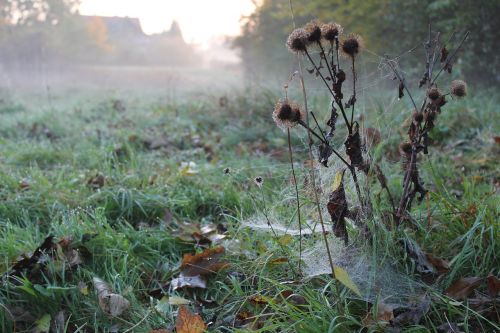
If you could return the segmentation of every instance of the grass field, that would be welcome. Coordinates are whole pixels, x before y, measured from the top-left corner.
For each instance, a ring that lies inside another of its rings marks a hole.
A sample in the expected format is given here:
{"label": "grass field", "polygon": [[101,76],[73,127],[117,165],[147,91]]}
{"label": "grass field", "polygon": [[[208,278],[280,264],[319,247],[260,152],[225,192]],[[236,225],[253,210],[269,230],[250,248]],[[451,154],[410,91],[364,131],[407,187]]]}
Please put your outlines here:
{"label": "grass field", "polygon": [[[497,99],[485,94],[450,103],[433,132],[435,142],[427,159],[421,161],[422,176],[430,191],[428,198],[412,209],[413,222],[392,229],[382,218],[390,204],[382,191],[372,193],[376,217],[365,222],[372,234],[371,243],[362,240],[355,225],[348,226],[352,244],[345,250],[341,241],[330,237],[336,261],[344,267],[361,292],[361,297],[341,285],[338,299],[332,279],[323,269],[326,259],[321,249],[314,253],[323,236],[313,230],[304,236],[303,249],[307,257],[299,264],[299,237],[290,231],[270,230],[263,221],[268,216],[273,223],[297,230],[294,187],[292,183],[286,135],[273,124],[270,113],[278,96],[266,91],[247,90],[222,94],[193,94],[175,101],[153,96],[88,96],[54,95],[51,103],[38,104],[29,98],[2,98],[0,105],[0,242],[2,282],[0,289],[0,332],[24,332],[63,322],[62,332],[149,332],[154,329],[173,329],[180,303],[189,301],[189,309],[200,314],[211,332],[337,332],[372,331],[439,332],[499,332],[499,303],[479,302],[488,294],[485,282],[476,289],[473,299],[454,300],[443,292],[458,279],[500,274],[499,161],[500,114]],[[397,149],[404,132],[405,106],[384,93],[376,99],[363,101],[365,122],[383,133],[381,142],[370,150],[372,157],[380,164],[396,197],[401,191],[402,174]],[[211,236],[212,246],[223,246],[228,267],[208,276],[206,288],[175,288],[170,281],[179,275],[183,254],[202,252]],[[317,223],[308,177],[305,135],[298,129],[292,132],[303,218],[312,224]],[[449,262],[450,270],[428,282],[416,270],[416,260],[407,256],[401,243],[415,241],[424,251]],[[92,281],[98,276],[129,301],[131,307],[115,318],[102,312]],[[43,255],[29,267],[27,276],[6,276],[22,254],[29,257],[50,234],[58,245],[53,256]],[[389,325],[383,309],[392,305],[395,318],[402,309],[422,309],[423,298],[429,303],[417,324],[411,321]],[[337,166],[334,162],[330,169],[318,171],[324,191],[329,186]],[[192,236],[197,224],[210,230],[210,235]],[[321,109],[325,102],[312,98],[313,108]],[[262,188],[253,183],[258,175],[264,179]],[[349,199],[354,200],[352,185],[347,187]],[[342,145],[342,126],[337,145]],[[302,277],[297,268],[306,267]],[[317,259],[317,266],[306,260]]]}

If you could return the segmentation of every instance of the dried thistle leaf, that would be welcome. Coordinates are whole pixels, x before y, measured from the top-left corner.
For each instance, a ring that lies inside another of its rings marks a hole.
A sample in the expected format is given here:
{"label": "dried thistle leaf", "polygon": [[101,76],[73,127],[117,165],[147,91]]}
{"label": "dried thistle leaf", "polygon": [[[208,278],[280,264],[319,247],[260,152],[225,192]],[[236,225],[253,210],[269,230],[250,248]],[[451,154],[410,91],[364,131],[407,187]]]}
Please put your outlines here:
{"label": "dried thistle leaf", "polygon": [[[329,196],[329,200],[327,204],[327,208],[332,220],[333,226],[333,231],[336,237],[342,238],[347,245],[348,241],[348,236],[345,222],[345,218],[348,212],[348,205],[343,184],[343,176],[346,170],[341,170],[343,171],[339,171],[335,177],[336,181],[334,183],[336,186],[335,190],[332,191]],[[340,178],[340,181],[336,180]]]}
{"label": "dried thistle leaf", "polygon": [[436,268],[439,275],[441,275],[447,273],[450,269],[450,264],[446,261],[435,256],[429,253],[426,253],[426,257],[429,262]]}

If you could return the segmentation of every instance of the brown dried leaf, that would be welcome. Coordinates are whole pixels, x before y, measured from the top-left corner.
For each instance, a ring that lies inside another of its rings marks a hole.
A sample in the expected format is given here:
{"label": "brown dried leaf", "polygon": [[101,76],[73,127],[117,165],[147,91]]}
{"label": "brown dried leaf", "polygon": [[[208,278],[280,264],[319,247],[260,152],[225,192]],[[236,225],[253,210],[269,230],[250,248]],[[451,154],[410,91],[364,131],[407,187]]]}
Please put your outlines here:
{"label": "brown dried leaf", "polygon": [[393,327],[403,327],[411,325],[418,325],[424,315],[428,312],[430,308],[431,302],[430,297],[424,296],[421,301],[415,306],[410,308],[410,309],[399,314],[392,320]]}
{"label": "brown dried leaf", "polygon": [[426,253],[426,257],[429,262],[437,269],[439,275],[441,275],[447,273],[450,269],[450,264],[446,261],[435,256],[429,253]]}
{"label": "brown dried leaf", "polygon": [[130,305],[129,301],[122,296],[118,294],[112,293],[111,289],[107,283],[100,278],[94,277],[93,280],[94,288],[96,289],[98,298],[99,305],[102,310],[113,317],[120,316]]}
{"label": "brown dried leaf", "polygon": [[445,292],[445,294],[452,298],[456,300],[464,300],[480,285],[484,278],[476,277],[468,277],[466,278],[462,278],[458,280],[449,287]]}
{"label": "brown dried leaf", "polygon": [[229,266],[229,263],[220,260],[223,255],[225,251],[224,247],[220,246],[215,248],[207,249],[200,253],[193,255],[189,254],[185,254],[182,261],[181,267],[180,267],[182,275],[187,276],[207,275],[218,272],[220,270]]}
{"label": "brown dried leaf", "polygon": [[198,288],[205,289],[207,285],[207,282],[205,278],[199,275],[193,276],[186,276],[181,273],[177,278],[172,279],[171,284],[171,285],[174,291],[175,290],[185,288]]}
{"label": "brown dried leaf", "polygon": [[87,182],[87,184],[90,188],[95,189],[99,189],[105,186],[106,180],[105,176],[102,175],[102,174],[98,174],[95,176],[90,178]]}
{"label": "brown dried leaf", "polygon": [[272,259],[274,260],[269,261],[269,264],[276,265],[274,264],[278,264],[287,263],[289,261],[288,258],[284,257],[279,257],[281,258]]}
{"label": "brown dried leaf", "polygon": [[16,262],[12,268],[11,273],[12,276],[21,276],[24,272],[29,276],[34,272],[35,266],[39,265],[44,266],[47,261],[41,258],[46,254],[51,254],[53,250],[54,246],[53,241],[53,236],[48,236],[39,247],[35,250],[31,256],[23,256],[20,260]]}
{"label": "brown dried leaf", "polygon": [[260,295],[253,295],[248,298],[248,300],[252,303],[256,305],[265,305],[269,303],[272,300],[267,297]]}
{"label": "brown dried leaf", "polygon": [[198,314],[194,314],[189,310],[187,306],[184,305],[180,306],[176,321],[176,333],[201,333],[205,331],[207,327],[202,318]]}
{"label": "brown dried leaf", "polygon": [[362,320],[362,322],[365,327],[369,327],[373,326],[379,322],[383,321],[384,322],[388,322],[394,319],[394,312],[393,314],[394,307],[390,305],[380,302],[377,306],[377,311],[376,318],[373,318],[373,314],[369,311],[366,315]]}
{"label": "brown dried leaf", "polygon": [[496,297],[500,292],[500,279],[499,279],[490,273],[487,277],[486,279],[488,292],[491,297]]}

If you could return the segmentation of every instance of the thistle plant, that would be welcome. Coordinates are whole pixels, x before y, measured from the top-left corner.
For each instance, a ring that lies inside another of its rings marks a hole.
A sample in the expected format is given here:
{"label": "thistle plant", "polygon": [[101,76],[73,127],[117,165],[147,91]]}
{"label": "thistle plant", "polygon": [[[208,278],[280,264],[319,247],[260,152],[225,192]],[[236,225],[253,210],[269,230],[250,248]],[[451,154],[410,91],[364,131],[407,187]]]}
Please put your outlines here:
{"label": "thistle plant", "polygon": [[[289,50],[307,62],[307,72],[316,77],[323,83],[331,99],[331,105],[324,118],[317,118],[315,114],[288,99],[287,90],[288,84],[285,85],[285,97],[277,103],[273,112],[273,118],[277,125],[288,133],[288,140],[290,145],[290,130],[296,127],[300,127],[307,131],[310,138],[310,145],[314,145],[318,162],[324,167],[328,167],[331,159],[339,160],[345,167],[353,181],[360,208],[356,214],[348,207],[343,184],[343,171],[339,186],[330,193],[328,199],[328,211],[332,219],[334,234],[347,244],[348,238],[345,220],[347,216],[353,217],[359,223],[363,217],[369,217],[373,214],[368,181],[362,189],[359,179],[360,174],[370,177],[374,174],[388,194],[393,208],[392,216],[397,225],[410,217],[409,211],[417,194],[420,201],[425,197],[427,191],[419,175],[418,154],[428,154],[428,148],[431,143],[430,132],[434,127],[438,116],[447,102],[447,98],[461,98],[467,95],[467,86],[463,80],[454,80],[448,89],[438,87],[437,80],[444,71],[450,73],[459,50],[470,33],[466,32],[454,51],[448,51],[448,45],[456,36],[455,32],[447,42],[442,42],[439,33],[433,34],[429,26],[429,38],[424,44],[426,59],[425,71],[417,85],[426,92],[420,107],[418,107],[398,63],[399,58],[380,57],[384,63],[392,72],[396,81],[399,98],[408,96],[413,106],[407,139],[399,146],[404,172],[401,197],[395,199],[389,190],[386,179],[379,166],[370,161],[364,145],[356,115],[357,91],[357,62],[364,49],[363,39],[359,35],[352,33],[344,35],[342,26],[336,23],[321,23],[317,21],[311,21],[303,27],[296,28],[289,34],[286,44]],[[344,141],[344,151],[337,150],[331,142],[337,133],[337,126],[343,122],[347,132]],[[350,82],[350,92],[344,90],[345,82]],[[366,224],[362,224],[363,234],[368,235]],[[320,124],[317,119],[326,119],[326,123]],[[439,62],[440,67],[438,71],[434,71]],[[314,126],[310,125],[309,119],[314,122]]]}

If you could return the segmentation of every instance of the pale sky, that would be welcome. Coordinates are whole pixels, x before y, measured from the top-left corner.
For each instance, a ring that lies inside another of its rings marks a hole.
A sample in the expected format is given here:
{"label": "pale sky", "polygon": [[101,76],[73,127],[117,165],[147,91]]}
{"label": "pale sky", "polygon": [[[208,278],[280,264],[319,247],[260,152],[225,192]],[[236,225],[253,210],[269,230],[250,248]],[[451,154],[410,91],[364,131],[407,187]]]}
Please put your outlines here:
{"label": "pale sky", "polygon": [[136,17],[140,19],[143,30],[148,34],[161,32],[169,28],[173,20],[177,20],[181,27],[184,38],[187,42],[207,46],[211,38],[226,35],[238,35],[240,31],[240,17],[251,13],[255,7],[252,0],[81,0],[80,13],[84,15],[123,16]]}

